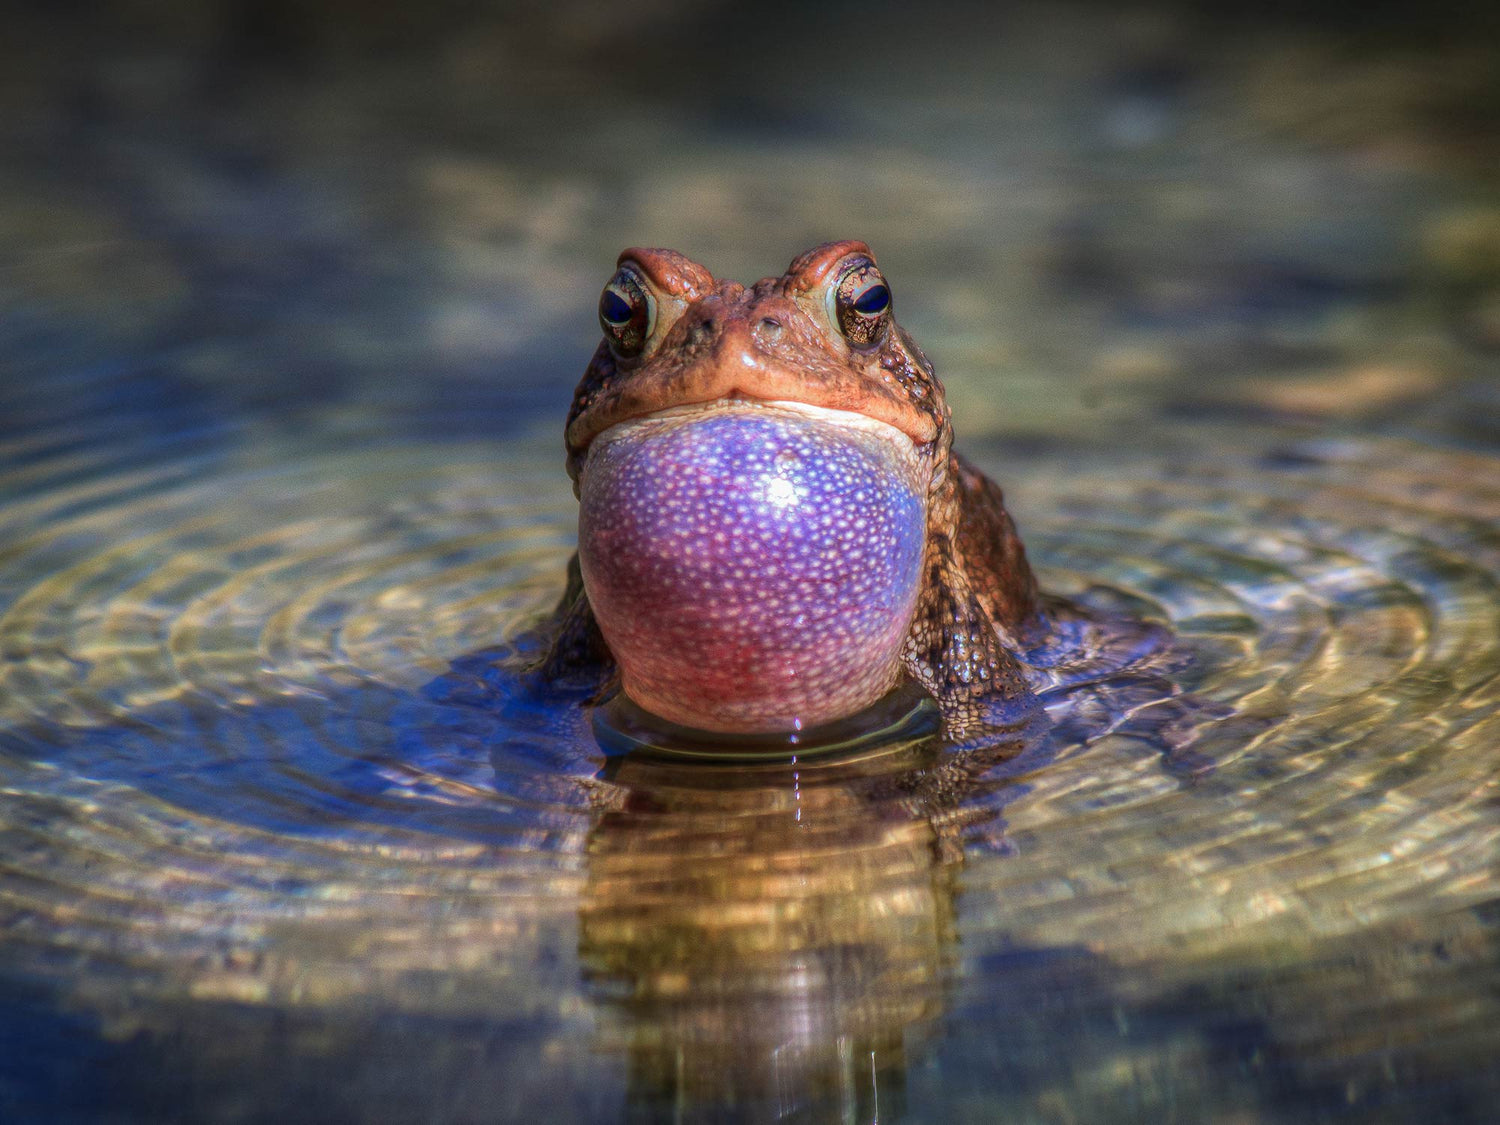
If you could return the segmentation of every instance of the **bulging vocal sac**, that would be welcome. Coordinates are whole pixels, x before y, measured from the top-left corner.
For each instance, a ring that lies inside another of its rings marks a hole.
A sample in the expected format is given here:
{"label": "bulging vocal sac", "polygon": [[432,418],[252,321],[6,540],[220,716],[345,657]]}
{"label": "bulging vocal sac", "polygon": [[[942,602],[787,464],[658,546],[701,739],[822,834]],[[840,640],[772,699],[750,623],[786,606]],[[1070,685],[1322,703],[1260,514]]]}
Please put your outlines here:
{"label": "bulging vocal sac", "polygon": [[854,414],[789,403],[768,405],[741,400],[675,410],[616,425],[594,440],[580,478],[579,561],[599,627],[618,663],[624,692],[641,707],[675,723],[709,730],[768,731],[827,723],[869,706],[892,688],[902,674],[901,651],[920,592],[926,523],[926,475],[906,436],[886,424]]}

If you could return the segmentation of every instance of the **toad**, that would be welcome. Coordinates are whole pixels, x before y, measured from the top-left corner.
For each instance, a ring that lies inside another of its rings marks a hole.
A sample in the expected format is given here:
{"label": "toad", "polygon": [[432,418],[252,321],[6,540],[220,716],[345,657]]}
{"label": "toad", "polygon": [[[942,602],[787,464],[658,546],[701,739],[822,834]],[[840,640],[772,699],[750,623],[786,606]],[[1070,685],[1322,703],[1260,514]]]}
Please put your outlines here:
{"label": "toad", "polygon": [[997,703],[1024,697],[1028,687],[1016,654],[1042,623],[1037,585],[999,488],[952,449],[953,432],[942,386],[923,352],[894,319],[894,296],[870,249],[860,241],[820,245],[795,259],[785,273],[745,288],[668,249],[626,249],[598,304],[603,339],[576,390],[566,425],[567,468],[580,501],[579,545],[541,669],[547,677],[616,683],[637,706],[672,723],[709,731],[799,731],[858,713],[910,677],[939,704],[950,737],[983,723]]}

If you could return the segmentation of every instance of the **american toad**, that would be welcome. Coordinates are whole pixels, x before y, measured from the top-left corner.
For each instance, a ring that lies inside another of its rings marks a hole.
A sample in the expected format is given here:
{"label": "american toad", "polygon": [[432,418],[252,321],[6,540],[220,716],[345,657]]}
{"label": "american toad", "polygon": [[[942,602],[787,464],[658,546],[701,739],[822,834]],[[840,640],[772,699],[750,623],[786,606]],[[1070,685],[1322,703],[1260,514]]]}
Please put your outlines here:
{"label": "american toad", "polygon": [[674,722],[711,731],[797,730],[855,713],[909,675],[939,703],[950,735],[982,723],[996,701],[1016,699],[1027,690],[1015,653],[1041,620],[1037,587],[999,488],[953,450],[949,407],[931,364],[894,318],[892,293],[866,244],[846,240],[817,247],[794,259],[786,273],[745,288],[667,249],[627,249],[600,300],[603,339],[575,393],[566,428],[567,467],[581,501],[580,538],[542,671],[548,676],[619,684],[634,703]]}

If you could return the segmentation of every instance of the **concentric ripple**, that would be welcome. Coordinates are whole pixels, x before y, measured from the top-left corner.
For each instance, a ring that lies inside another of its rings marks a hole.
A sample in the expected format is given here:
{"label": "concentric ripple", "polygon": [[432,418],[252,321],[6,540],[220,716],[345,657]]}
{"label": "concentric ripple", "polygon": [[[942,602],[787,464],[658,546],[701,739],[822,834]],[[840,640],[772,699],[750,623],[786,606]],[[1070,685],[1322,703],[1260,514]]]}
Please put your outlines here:
{"label": "concentric ripple", "polygon": [[[501,1019],[582,1085],[622,1081],[637,1104],[778,1095],[783,1106],[883,1106],[948,1029],[971,1052],[969,1021],[995,996],[1048,995],[1056,960],[1015,962],[1016,950],[1051,951],[1117,1011],[1153,1012],[1224,959],[1254,977],[1268,963],[1246,954],[1416,928],[1500,901],[1500,460],[1393,440],[1244,447],[1197,463],[1132,462],[1109,472],[1023,463],[1001,471],[1046,588],[1095,615],[1169,625],[1170,644],[1126,642],[1085,662],[1054,653],[1044,713],[962,751],[919,737],[825,761],[716,765],[601,752],[575,696],[521,691],[512,660],[559,591],[576,513],[549,441],[486,446],[335,443],[199,431],[168,443],[56,428],[0,447],[0,957],[11,980],[46,983],[119,1034],[222,1001],[306,1014],[356,1006],[447,1019]],[[1494,1001],[1455,1014],[1439,983],[1412,998],[1402,1060],[1447,1071],[1494,1048]],[[1341,1083],[1355,1067],[1294,998],[1276,1018],[1303,1038]],[[1307,993],[1336,1015],[1359,1000],[1353,987]],[[1421,1045],[1423,1027],[1447,1033],[1447,1063]],[[1495,953],[1486,922],[1469,961]],[[1178,1051],[1157,1040],[1129,1051]]]}
{"label": "concentric ripple", "polygon": [[1128,918],[1130,942],[1244,940],[1259,925],[1326,932],[1423,906],[1495,897],[1497,841],[1495,750],[1500,740],[1500,473],[1489,458],[1372,442],[1290,451],[1217,472],[1194,469],[1149,482],[1091,481],[1087,497],[1048,485],[1053,516],[1034,531],[1051,588],[1081,596],[1145,600],[1195,655],[1176,678],[1191,694],[1232,708],[1232,715],[1200,732],[1193,749],[1214,767],[1196,780],[1190,797],[1144,775],[1158,748],[1148,705],[1111,734],[1045,772],[1011,824],[1018,846],[1035,855],[1057,852],[1051,869],[997,866],[985,869],[986,887],[1028,916],[1031,935],[1113,944]]}

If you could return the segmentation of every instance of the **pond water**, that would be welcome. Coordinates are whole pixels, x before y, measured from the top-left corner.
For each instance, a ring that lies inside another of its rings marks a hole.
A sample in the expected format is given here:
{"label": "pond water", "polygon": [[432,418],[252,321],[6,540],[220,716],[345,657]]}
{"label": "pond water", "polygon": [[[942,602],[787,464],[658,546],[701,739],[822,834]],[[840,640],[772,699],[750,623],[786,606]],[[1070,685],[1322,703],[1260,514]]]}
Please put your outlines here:
{"label": "pond water", "polygon": [[[0,210],[0,1120],[49,1122],[487,1120],[1152,1121],[1491,1120],[1500,1090],[1500,190],[1495,171],[1494,47],[1448,32],[1347,43],[1336,28],[1052,5],[865,20],[836,5],[788,46],[738,8],[655,4],[626,68],[614,9],[590,7],[587,32],[535,11],[453,29],[384,22],[350,45],[318,23],[140,28],[35,11],[16,25]],[[597,728],[566,690],[528,696],[503,669],[560,593],[578,519],[560,451],[566,402],[594,344],[593,303],[623,245],[667,244],[747,281],[829,237],[864,237],[880,256],[900,317],[945,378],[961,449],[1002,484],[1046,591],[1147,624],[1124,666],[1044,693],[1045,712],[976,750],[941,746],[919,714],[837,753],[768,761],[647,752]],[[819,63],[835,31],[860,74]],[[267,66],[245,44],[266,39],[300,64]]]}

